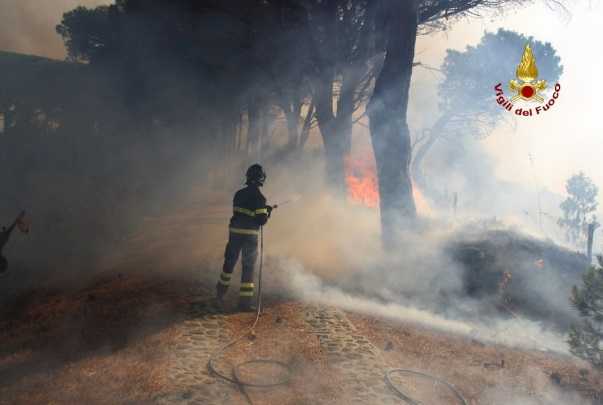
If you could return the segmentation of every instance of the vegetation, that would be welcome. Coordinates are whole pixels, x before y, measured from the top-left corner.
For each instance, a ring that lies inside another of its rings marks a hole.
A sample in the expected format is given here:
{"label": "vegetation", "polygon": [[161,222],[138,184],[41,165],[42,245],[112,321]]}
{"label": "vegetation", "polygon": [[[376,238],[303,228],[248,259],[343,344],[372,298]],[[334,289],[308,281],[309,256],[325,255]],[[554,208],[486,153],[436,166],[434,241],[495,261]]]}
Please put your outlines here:
{"label": "vegetation", "polygon": [[558,220],[558,225],[566,230],[566,236],[568,241],[576,244],[584,241],[586,236],[586,230],[589,223],[596,223],[596,215],[594,213],[597,208],[597,204],[598,187],[582,171],[567,180],[566,185],[567,198],[561,203],[560,207],[563,213],[563,217]]}
{"label": "vegetation", "polygon": [[[0,96],[0,111],[6,130],[0,144],[12,153],[2,157],[18,166],[9,176],[14,184],[23,184],[30,173],[44,166],[58,167],[49,160],[56,159],[71,172],[85,173],[96,190],[103,190],[102,183],[112,190],[105,195],[134,195],[144,202],[166,175],[189,156],[212,156],[204,161],[206,175],[217,184],[228,184],[241,167],[257,159],[278,161],[299,156],[313,127],[319,128],[325,152],[327,185],[338,194],[345,189],[343,169],[356,112],[366,104],[378,172],[384,242],[394,247],[395,233],[409,224],[416,214],[409,173],[411,142],[406,118],[416,36],[441,28],[462,16],[522,1],[485,0],[426,1],[370,0],[261,0],[198,1],[188,0],[117,0],[111,5],[91,9],[80,7],[66,13],[57,28],[67,47],[70,63],[79,72],[74,81],[55,81],[51,73],[34,77],[42,80],[49,98],[25,100],[21,94],[35,92],[37,87],[25,85],[29,79],[18,81],[25,90],[10,85]],[[50,133],[58,155],[40,154]],[[132,171],[146,180],[122,184]],[[282,137],[271,137],[281,121],[285,123]],[[26,144],[18,138],[24,133],[32,140]]]}
{"label": "vegetation", "polygon": [[[462,143],[468,139],[480,139],[488,136],[497,125],[504,121],[506,117],[512,117],[494,101],[494,86],[501,81],[508,97],[507,81],[512,79],[525,44],[529,43],[535,56],[539,73],[539,79],[546,80],[549,90],[553,87],[563,72],[560,58],[551,44],[508,30],[500,29],[495,33],[487,32],[476,46],[468,46],[464,51],[449,50],[440,71],[444,76],[438,90],[440,115],[431,128],[425,130],[423,134],[417,137],[413,151],[412,172],[413,178],[421,188],[437,200],[442,191],[435,190],[425,172],[424,163],[430,152],[438,142],[450,141],[456,144]],[[463,148],[454,148],[462,152]]]}
{"label": "vegetation", "polygon": [[598,266],[593,266],[583,275],[583,284],[580,288],[574,287],[571,301],[580,314],[583,318],[583,324],[571,328],[568,343],[569,343],[571,352],[577,356],[587,360],[597,368],[603,368],[603,257],[598,256]]}

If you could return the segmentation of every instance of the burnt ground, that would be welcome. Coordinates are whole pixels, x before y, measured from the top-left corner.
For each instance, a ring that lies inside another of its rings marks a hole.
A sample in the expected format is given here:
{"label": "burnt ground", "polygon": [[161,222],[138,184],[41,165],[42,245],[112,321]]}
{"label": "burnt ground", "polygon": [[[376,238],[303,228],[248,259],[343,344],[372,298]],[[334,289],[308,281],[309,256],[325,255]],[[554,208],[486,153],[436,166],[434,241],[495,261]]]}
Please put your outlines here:
{"label": "burnt ground", "polygon": [[147,401],[149,393],[161,391],[166,383],[160,366],[174,338],[173,325],[179,321],[179,314],[187,305],[177,292],[187,287],[177,282],[163,282],[135,277],[115,277],[102,280],[87,288],[72,292],[50,291],[34,291],[23,294],[3,308],[0,324],[0,403],[12,404],[53,403],[141,403]]}
{"label": "burnt ground", "polygon": [[[194,283],[194,279],[164,280],[146,274],[101,279],[89,287],[74,292],[40,291],[22,296],[3,312],[0,336],[0,404],[50,403],[55,404],[136,404],[157,403],[246,404],[245,399],[236,387],[218,380],[206,371],[208,357],[225,342],[236,336],[253,321],[255,315],[216,311],[208,289]],[[558,395],[570,392],[583,398],[592,398],[603,389],[603,376],[583,362],[567,356],[507,348],[433,331],[416,325],[393,322],[298,302],[267,298],[265,312],[255,332],[255,338],[245,337],[217,360],[218,368],[228,374],[233,364],[254,358],[274,358],[291,366],[292,380],[288,385],[269,389],[250,388],[246,390],[254,404],[319,404],[344,403],[388,404],[403,403],[392,395],[383,380],[383,372],[390,368],[411,368],[434,374],[454,384],[471,404],[501,403],[500,396],[528,398],[535,403],[559,403]],[[401,388],[425,403],[455,403],[449,392],[428,382],[406,376],[393,378]],[[268,380],[281,376],[283,371],[266,366],[254,373],[249,369],[242,369],[245,378]]]}
{"label": "burnt ground", "polygon": [[[213,286],[199,269],[185,268],[181,263],[200,263],[206,251],[224,248],[198,245],[198,236],[211,221],[192,210],[180,210],[172,216],[160,221],[150,217],[148,227],[129,237],[127,253],[120,260],[120,266],[75,288],[36,288],[5,299],[0,314],[0,404],[248,404],[238,387],[221,381],[207,371],[207,361],[223,344],[242,333],[254,320],[254,315],[232,312],[234,302],[230,301],[226,312],[217,311],[212,297]],[[395,404],[404,402],[394,396],[383,380],[385,371],[392,368],[412,369],[430,373],[454,384],[470,404],[538,404],[587,403],[603,390],[603,375],[584,362],[569,356],[508,348],[434,331],[415,324],[386,320],[296,301],[284,297],[266,296],[266,309],[253,336],[246,335],[216,360],[218,369],[229,375],[233,365],[255,358],[272,358],[287,364],[291,371],[291,380],[287,385],[270,388],[246,388],[245,393],[253,404]],[[398,375],[392,378],[398,387],[422,403],[437,404],[454,404],[455,398],[441,385],[416,377]],[[258,369],[243,368],[241,372],[244,379],[268,381],[282,377],[283,370],[266,364]],[[161,263],[157,263],[158,252],[176,252],[161,255]],[[215,227],[223,227],[223,221],[218,221]]]}

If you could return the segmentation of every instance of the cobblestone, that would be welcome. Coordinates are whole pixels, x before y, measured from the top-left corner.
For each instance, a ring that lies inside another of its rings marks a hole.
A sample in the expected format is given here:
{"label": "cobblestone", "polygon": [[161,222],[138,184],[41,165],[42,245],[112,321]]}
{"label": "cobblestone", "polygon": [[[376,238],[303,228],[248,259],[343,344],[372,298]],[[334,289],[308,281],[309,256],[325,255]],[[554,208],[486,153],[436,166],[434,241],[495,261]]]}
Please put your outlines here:
{"label": "cobblestone", "polygon": [[222,347],[230,338],[224,327],[226,318],[210,300],[199,300],[190,305],[186,320],[182,324],[183,329],[181,342],[175,346],[169,364],[168,376],[173,391],[155,399],[155,404],[191,404],[225,405],[234,402],[230,399],[236,394],[234,389],[231,385],[218,379],[209,373],[207,365],[210,356]]}
{"label": "cobblestone", "polygon": [[400,404],[401,400],[394,395],[386,385],[384,378],[384,374],[386,367],[378,349],[364,336],[360,334],[343,312],[334,308],[311,305],[305,307],[305,320],[319,339],[320,345],[327,355],[330,366],[338,371],[343,380],[341,387],[346,394],[347,400],[354,404],[377,404],[381,405]]}
{"label": "cobblestone", "polygon": [[[181,340],[175,347],[170,360],[168,374],[172,391],[155,399],[156,404],[197,404],[222,405],[234,403],[240,395],[235,387],[211,375],[206,367],[209,357],[231,338],[224,327],[227,319],[210,300],[195,301],[190,307],[186,319],[182,324]],[[304,319],[314,334],[318,337],[321,348],[327,357],[328,364],[341,378],[341,387],[343,397],[337,400],[354,404],[377,404],[381,405],[400,404],[400,399],[394,396],[386,385],[384,379],[385,365],[380,352],[365,336],[361,335],[342,311],[332,308],[308,305],[304,307]]]}

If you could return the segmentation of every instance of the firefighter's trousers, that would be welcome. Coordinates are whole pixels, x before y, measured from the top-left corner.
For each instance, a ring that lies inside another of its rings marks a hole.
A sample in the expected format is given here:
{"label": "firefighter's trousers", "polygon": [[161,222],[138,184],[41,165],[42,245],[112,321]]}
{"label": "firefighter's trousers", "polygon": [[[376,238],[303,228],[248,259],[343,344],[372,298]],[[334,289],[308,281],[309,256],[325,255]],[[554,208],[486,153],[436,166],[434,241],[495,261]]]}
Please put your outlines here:
{"label": "firefighter's trousers", "polygon": [[258,237],[255,235],[243,235],[230,232],[228,241],[225,251],[223,269],[217,285],[217,292],[220,297],[226,293],[230,284],[233,272],[239,257],[242,251],[242,268],[239,304],[243,306],[249,306],[253,302],[254,292],[254,269],[258,253]]}

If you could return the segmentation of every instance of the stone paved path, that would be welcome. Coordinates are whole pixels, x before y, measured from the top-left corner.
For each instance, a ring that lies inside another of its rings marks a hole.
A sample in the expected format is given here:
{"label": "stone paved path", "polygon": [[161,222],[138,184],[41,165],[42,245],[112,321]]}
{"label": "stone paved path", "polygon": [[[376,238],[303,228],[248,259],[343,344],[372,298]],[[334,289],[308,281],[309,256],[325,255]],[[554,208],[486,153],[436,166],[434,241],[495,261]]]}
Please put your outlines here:
{"label": "stone paved path", "polygon": [[168,377],[170,381],[172,389],[171,393],[156,399],[157,404],[214,404],[218,405],[234,403],[231,399],[234,395],[239,395],[233,386],[209,374],[207,367],[209,357],[231,339],[224,327],[226,318],[210,300],[193,302],[188,313],[186,321],[181,325],[181,336],[178,343],[173,349],[172,357],[169,363]]}
{"label": "stone paved path", "polygon": [[385,364],[378,348],[373,345],[367,338],[360,334],[343,312],[334,308],[310,305],[305,307],[305,319],[311,328],[312,332],[318,336],[321,348],[327,353],[329,365],[343,377],[343,390],[347,393],[346,398],[351,404],[402,404],[401,400],[392,394],[390,390],[386,385],[384,379]]}
{"label": "stone paved path", "polygon": [[[196,302],[191,306],[186,320],[181,326],[181,335],[170,360],[168,374],[172,388],[171,392],[156,399],[156,404],[214,404],[218,405],[236,403],[240,402],[241,396],[236,387],[209,374],[207,367],[209,356],[231,339],[225,328],[226,316],[220,313],[210,300]],[[304,308],[304,319],[310,332],[318,337],[321,349],[327,354],[328,365],[341,377],[342,403],[379,405],[402,404],[401,400],[393,395],[384,382],[384,371],[386,367],[379,349],[358,331],[342,311],[333,308],[307,304]],[[228,370],[220,370],[229,375]]]}

